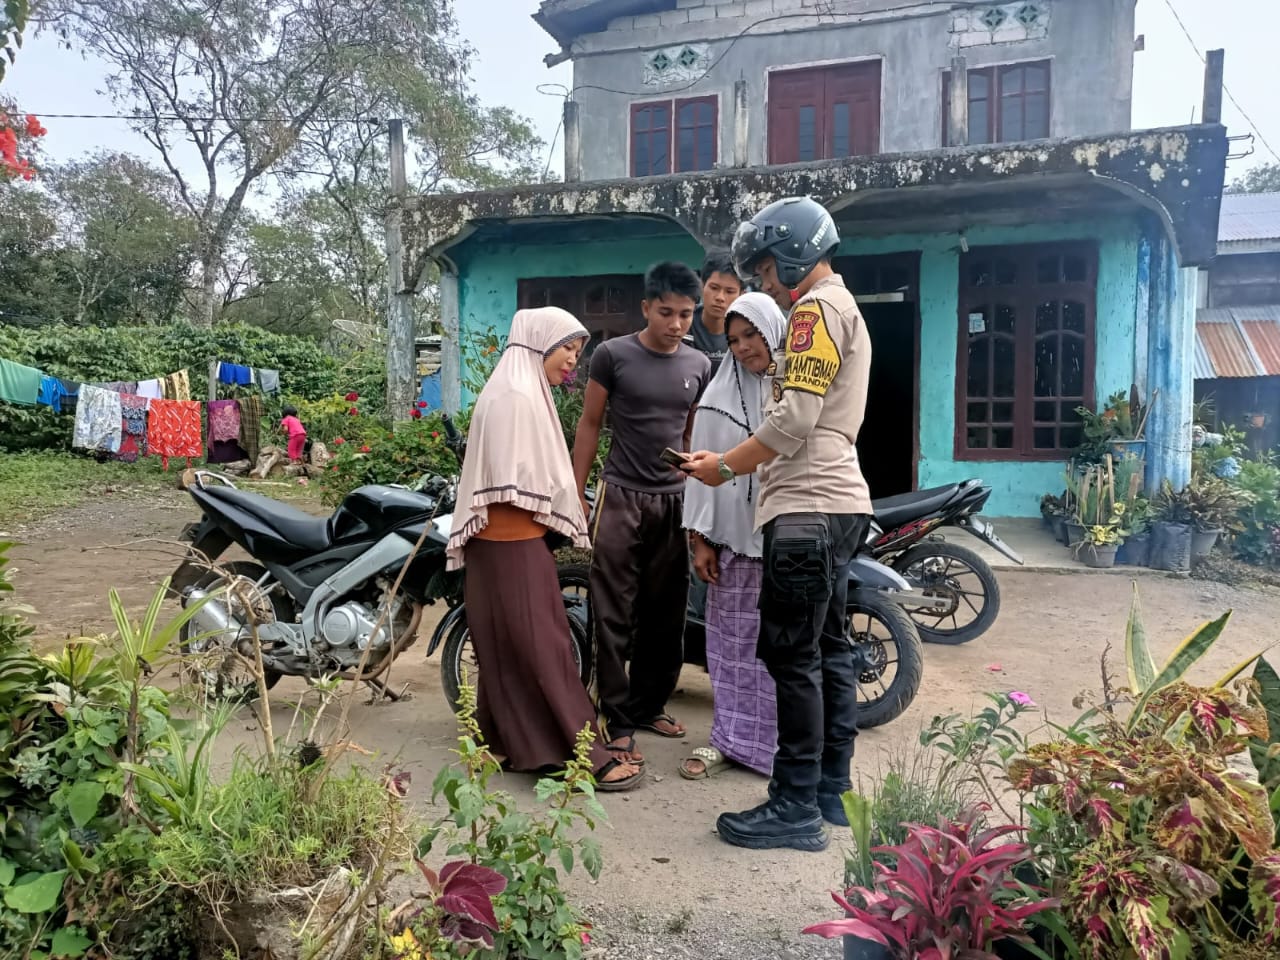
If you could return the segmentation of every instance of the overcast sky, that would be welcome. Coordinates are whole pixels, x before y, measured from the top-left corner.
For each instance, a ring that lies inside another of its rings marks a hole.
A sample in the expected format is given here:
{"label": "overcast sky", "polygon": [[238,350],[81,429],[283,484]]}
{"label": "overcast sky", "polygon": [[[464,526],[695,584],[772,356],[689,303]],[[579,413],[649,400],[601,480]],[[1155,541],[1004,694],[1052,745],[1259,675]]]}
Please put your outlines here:
{"label": "overcast sky", "polygon": [[[1145,51],[1135,54],[1134,126],[1143,127],[1183,124],[1198,116],[1203,80],[1203,66],[1169,7],[1172,2],[1201,51],[1222,46],[1226,51],[1226,85],[1272,147],[1280,152],[1280,49],[1280,0],[1138,0],[1137,32],[1145,35]],[[539,84],[572,84],[571,68],[567,64],[548,70],[541,60],[556,47],[554,43],[530,18],[537,0],[455,0],[463,36],[478,50],[472,71],[476,91],[487,104],[505,103],[530,118],[546,143],[544,159],[550,159],[553,172],[562,169],[560,144],[551,144],[559,122],[561,97],[540,94]],[[73,51],[60,50],[47,38],[29,39],[4,81],[3,92],[16,98],[23,109],[40,115],[49,131],[43,146],[49,159],[64,160],[98,148],[124,149],[152,157],[151,148],[120,121],[53,117],[58,113],[113,113],[117,109],[100,90],[104,87],[102,65]],[[1253,156],[1230,163],[1227,176],[1233,179],[1254,163],[1278,161],[1260,140],[1255,139]],[[1228,98],[1223,114],[1231,135],[1250,133],[1252,128]]]}

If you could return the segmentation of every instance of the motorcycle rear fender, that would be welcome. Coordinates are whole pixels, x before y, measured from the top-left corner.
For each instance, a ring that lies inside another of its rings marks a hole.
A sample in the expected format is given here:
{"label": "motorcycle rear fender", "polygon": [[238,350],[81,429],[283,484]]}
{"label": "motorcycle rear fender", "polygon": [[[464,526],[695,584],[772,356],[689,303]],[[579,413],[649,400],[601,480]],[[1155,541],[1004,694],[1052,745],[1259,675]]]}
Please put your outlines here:
{"label": "motorcycle rear fender", "polygon": [[433,633],[425,655],[429,659],[459,621],[465,618],[465,604],[461,604],[448,611],[441,620]]}
{"label": "motorcycle rear fender", "polygon": [[850,586],[853,590],[859,590],[897,592],[910,590],[910,586],[904,578],[891,568],[868,557],[858,556],[850,562],[848,570]]}
{"label": "motorcycle rear fender", "polygon": [[175,571],[171,578],[170,589],[180,594],[186,589],[195,585],[208,571],[208,564],[222,555],[233,542],[232,538],[206,515],[202,519],[194,533],[188,559],[184,560]]}

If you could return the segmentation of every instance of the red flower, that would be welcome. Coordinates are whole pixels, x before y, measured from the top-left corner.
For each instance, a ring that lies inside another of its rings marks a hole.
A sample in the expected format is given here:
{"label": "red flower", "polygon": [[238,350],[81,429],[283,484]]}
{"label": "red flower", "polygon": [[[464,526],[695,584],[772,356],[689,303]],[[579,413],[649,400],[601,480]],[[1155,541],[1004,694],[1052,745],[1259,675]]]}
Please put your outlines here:
{"label": "red flower", "polygon": [[344,438],[339,436],[334,439],[333,442],[335,446],[344,444],[346,442]]}
{"label": "red flower", "polygon": [[415,419],[420,419],[422,415],[420,409],[413,409],[411,412],[411,416]]}
{"label": "red flower", "polygon": [[358,393],[354,392],[348,392],[345,396],[345,401],[352,402],[357,401],[359,397]]}
{"label": "red flower", "polygon": [[337,464],[335,464],[331,466],[331,471],[338,471],[339,468]]}
{"label": "red flower", "polygon": [[440,434],[437,432],[433,431],[431,435],[433,439],[439,439]]}
{"label": "red flower", "polygon": [[426,409],[428,405],[426,401],[421,401],[417,401],[416,406],[419,409]]}
{"label": "red flower", "polygon": [[357,408],[353,406],[348,411],[348,415],[352,416],[356,416],[359,412]]}
{"label": "red flower", "polygon": [[367,445],[360,446],[359,452],[366,454],[371,452],[371,448]]}

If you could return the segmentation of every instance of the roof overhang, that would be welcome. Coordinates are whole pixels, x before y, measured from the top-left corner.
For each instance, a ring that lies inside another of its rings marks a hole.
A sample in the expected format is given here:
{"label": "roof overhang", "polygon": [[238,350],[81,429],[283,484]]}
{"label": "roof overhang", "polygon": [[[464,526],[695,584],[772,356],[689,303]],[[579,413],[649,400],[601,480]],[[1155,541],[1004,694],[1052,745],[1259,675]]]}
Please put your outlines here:
{"label": "roof overhang", "polygon": [[603,31],[610,21],[618,18],[674,10],[678,0],[544,0],[531,18],[565,49],[579,36]]}
{"label": "roof overhang", "polygon": [[704,246],[727,246],[737,225],[777,197],[808,194],[828,206],[839,222],[863,233],[951,232],[981,223],[1027,223],[1146,209],[1162,222],[1182,266],[1207,264],[1217,252],[1217,227],[1227,149],[1226,131],[1219,125],[1198,125],[1101,136],[862,157],[808,164],[748,168],[629,180],[542,184],[475,193],[420,196],[405,201],[403,227],[405,284],[416,286],[433,260],[448,259],[448,251],[483,226],[588,218],[647,218],[677,224]]}

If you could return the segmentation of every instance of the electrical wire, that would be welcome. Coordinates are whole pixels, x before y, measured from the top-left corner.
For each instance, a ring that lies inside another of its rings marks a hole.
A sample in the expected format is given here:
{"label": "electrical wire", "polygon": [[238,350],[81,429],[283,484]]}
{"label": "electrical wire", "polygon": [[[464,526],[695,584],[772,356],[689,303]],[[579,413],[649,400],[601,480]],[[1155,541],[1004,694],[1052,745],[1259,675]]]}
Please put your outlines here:
{"label": "electrical wire", "polygon": [[[282,116],[227,116],[205,117],[169,114],[81,113],[66,113],[48,112],[35,109],[24,108],[23,112],[44,119],[75,119],[153,121],[181,123],[194,122],[238,122],[289,123],[294,122],[297,118]],[[373,116],[351,117],[334,117],[320,116],[313,119],[322,122],[358,124],[363,123],[382,124],[383,118]]]}
{"label": "electrical wire", "polygon": [[[1222,84],[1224,93],[1256,135],[1260,141],[1279,163],[1280,155],[1271,145],[1255,123],[1226,85],[1224,80]],[[1202,63],[1206,62],[1204,55],[1201,51],[1192,34],[1181,17],[1172,0],[1164,0],[1167,6],[1195,53]]]}

